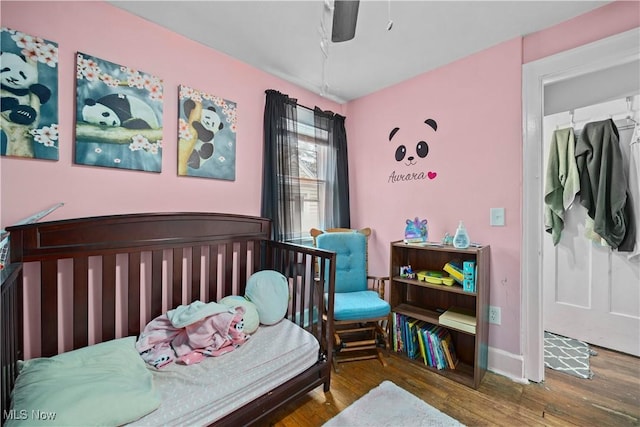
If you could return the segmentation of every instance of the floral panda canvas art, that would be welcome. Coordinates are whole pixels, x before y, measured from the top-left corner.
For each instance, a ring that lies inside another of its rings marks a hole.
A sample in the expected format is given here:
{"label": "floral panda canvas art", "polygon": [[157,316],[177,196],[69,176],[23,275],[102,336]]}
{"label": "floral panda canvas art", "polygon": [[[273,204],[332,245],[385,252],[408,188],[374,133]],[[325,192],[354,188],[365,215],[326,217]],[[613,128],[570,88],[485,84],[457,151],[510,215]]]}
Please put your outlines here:
{"label": "floral panda canvas art", "polygon": [[163,83],[162,79],[129,67],[119,65],[79,52],[77,54],[76,69],[77,91],[76,95],[75,160],[76,164],[138,170],[160,173],[162,164],[162,143]]}
{"label": "floral panda canvas art", "polygon": [[58,48],[56,43],[18,31],[2,27],[0,33],[0,155],[53,160],[58,160]]}
{"label": "floral panda canvas art", "polygon": [[237,107],[235,103],[183,85],[179,89],[179,135],[178,174],[182,176],[194,176],[235,181],[236,151]]}

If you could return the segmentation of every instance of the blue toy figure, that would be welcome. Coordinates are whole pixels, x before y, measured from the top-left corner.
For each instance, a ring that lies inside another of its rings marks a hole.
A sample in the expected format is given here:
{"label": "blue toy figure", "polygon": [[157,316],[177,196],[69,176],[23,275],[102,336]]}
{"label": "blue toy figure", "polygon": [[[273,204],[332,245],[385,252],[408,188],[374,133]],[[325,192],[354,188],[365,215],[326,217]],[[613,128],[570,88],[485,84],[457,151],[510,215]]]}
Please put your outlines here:
{"label": "blue toy figure", "polygon": [[405,243],[426,242],[428,237],[427,219],[420,220],[417,216],[414,220],[406,219],[405,237],[404,241]]}

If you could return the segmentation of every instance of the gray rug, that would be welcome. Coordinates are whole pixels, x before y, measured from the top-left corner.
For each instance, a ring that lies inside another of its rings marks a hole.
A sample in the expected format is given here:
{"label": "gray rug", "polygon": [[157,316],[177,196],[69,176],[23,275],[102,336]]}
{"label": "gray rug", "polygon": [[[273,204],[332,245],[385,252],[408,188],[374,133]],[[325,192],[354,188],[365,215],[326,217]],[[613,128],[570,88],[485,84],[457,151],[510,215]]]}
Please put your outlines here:
{"label": "gray rug", "polygon": [[370,391],[326,423],[322,427],[356,427],[360,426],[373,427],[418,427],[422,426],[439,427],[463,427],[463,425],[453,418],[433,407],[409,392],[389,381],[383,381],[380,385]]}
{"label": "gray rug", "polygon": [[588,344],[584,342],[545,331],[544,334],[544,360],[545,366],[580,378],[591,379],[594,375],[590,368],[589,358],[598,354],[594,350],[590,349]]}

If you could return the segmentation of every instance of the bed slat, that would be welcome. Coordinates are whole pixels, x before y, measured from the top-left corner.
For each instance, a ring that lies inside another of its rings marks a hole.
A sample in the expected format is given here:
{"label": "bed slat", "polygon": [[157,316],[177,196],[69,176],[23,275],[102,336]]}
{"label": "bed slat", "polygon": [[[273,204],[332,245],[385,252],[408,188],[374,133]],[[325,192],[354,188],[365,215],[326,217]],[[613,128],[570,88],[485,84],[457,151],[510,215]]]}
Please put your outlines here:
{"label": "bed slat", "polygon": [[163,250],[154,250],[152,253],[152,262],[151,285],[151,317],[152,319],[162,314],[162,278],[163,256]]}
{"label": "bed slat", "polygon": [[2,419],[5,419],[5,410],[9,409],[11,393],[17,374],[17,361],[23,358],[22,300],[22,267],[18,264],[12,264],[0,272],[0,276],[2,280],[1,293],[1,322],[0,337],[2,344],[0,348],[2,377],[1,382],[2,407],[3,413]]}
{"label": "bed slat", "polygon": [[113,253],[103,256],[102,263],[102,341],[113,340],[116,336],[116,324],[115,320],[116,314],[116,257]]}
{"label": "bed slat", "polygon": [[174,306],[182,304],[182,277],[183,269],[182,271],[183,252],[184,252],[182,247],[173,249],[173,266],[172,295],[171,302]]}
{"label": "bed slat", "polygon": [[238,289],[236,293],[238,295],[244,295],[243,285],[246,284],[247,278],[247,261],[248,251],[247,242],[241,241],[239,244],[239,252],[240,256],[238,262],[238,269],[239,267],[237,283]]}
{"label": "bed slat", "polygon": [[89,333],[88,324],[88,257],[75,257],[73,260],[73,344],[74,348],[80,348],[88,345],[88,337]]}
{"label": "bed slat", "polygon": [[233,243],[229,244],[225,244],[224,265],[222,281],[223,285],[224,285],[223,292],[224,295],[233,295],[233,280],[232,282],[233,274]]}
{"label": "bed slat", "polygon": [[128,311],[128,336],[137,336],[140,332],[140,269],[141,255],[139,251],[129,253],[128,260],[128,287],[127,291]]}
{"label": "bed slat", "polygon": [[41,354],[46,357],[54,355],[58,353],[58,314],[57,309],[58,305],[57,284],[57,261],[53,260],[42,261],[41,274],[41,308],[42,312],[41,323]]}
{"label": "bed slat", "polygon": [[217,273],[218,269],[218,245],[210,245],[209,248],[209,288],[208,290],[209,294],[209,298],[213,300],[217,300],[218,290],[218,277]]}
{"label": "bed slat", "polygon": [[192,247],[191,267],[191,294],[192,292],[191,300],[206,300],[202,294],[201,296],[201,247],[199,246]]}

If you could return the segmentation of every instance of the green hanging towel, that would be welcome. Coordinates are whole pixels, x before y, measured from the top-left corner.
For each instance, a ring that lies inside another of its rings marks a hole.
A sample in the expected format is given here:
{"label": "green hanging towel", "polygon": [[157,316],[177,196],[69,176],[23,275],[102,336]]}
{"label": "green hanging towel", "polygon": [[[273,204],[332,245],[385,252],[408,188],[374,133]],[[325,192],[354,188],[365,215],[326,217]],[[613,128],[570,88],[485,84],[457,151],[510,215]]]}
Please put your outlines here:
{"label": "green hanging towel", "polygon": [[575,136],[572,128],[555,130],[552,136],[547,166],[544,196],[545,208],[544,223],[546,232],[551,233],[554,245],[558,245],[564,225],[564,213],[572,204],[580,189],[580,179],[574,153],[575,147]]}

